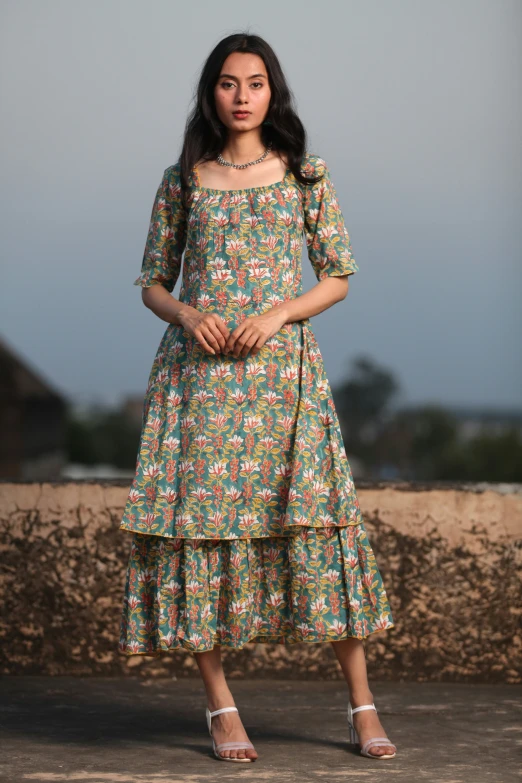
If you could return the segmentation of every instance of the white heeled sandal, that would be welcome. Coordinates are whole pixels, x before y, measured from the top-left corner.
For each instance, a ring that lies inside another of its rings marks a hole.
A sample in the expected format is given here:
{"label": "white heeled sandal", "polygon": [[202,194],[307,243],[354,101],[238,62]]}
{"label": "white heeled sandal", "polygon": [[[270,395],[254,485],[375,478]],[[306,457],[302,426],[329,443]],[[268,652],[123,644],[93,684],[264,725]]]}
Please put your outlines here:
{"label": "white heeled sandal", "polygon": [[[392,754],[386,754],[376,755],[368,752],[368,748],[373,745],[382,746],[387,745],[391,746],[397,750],[396,746],[386,737],[377,737],[367,740],[362,746],[360,751],[363,756],[374,759],[388,759],[396,757],[396,751]],[[350,733],[350,742],[353,744],[360,744],[359,737],[353,723],[353,714],[361,710],[374,709],[377,713],[377,709],[373,703],[353,708],[348,701],[348,722]]]}
{"label": "white heeled sandal", "polygon": [[247,757],[243,758],[233,757],[225,757],[221,755],[219,751],[224,750],[247,749],[255,749],[252,743],[246,741],[230,742],[221,743],[216,746],[215,741],[212,735],[211,726],[212,717],[221,713],[234,711],[238,712],[237,707],[227,707],[215,710],[212,713],[207,706],[206,710],[207,726],[208,724],[209,733],[212,738],[214,756],[221,760],[235,762],[251,762],[257,760]]}

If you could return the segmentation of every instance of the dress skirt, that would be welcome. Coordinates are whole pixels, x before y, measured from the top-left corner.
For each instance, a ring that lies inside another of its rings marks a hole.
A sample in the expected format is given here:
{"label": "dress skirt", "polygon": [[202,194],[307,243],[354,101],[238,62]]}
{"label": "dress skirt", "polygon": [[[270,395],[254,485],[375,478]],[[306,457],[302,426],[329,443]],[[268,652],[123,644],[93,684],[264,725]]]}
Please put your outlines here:
{"label": "dress skirt", "polygon": [[248,642],[284,643],[337,641],[351,637],[362,639],[373,633],[394,627],[390,605],[365,527],[361,524],[341,527],[299,527],[294,536],[224,539],[171,538],[133,532],[124,593],[119,652],[128,655],[138,654],[157,655],[181,648],[195,652],[211,650],[215,645],[240,649]]}

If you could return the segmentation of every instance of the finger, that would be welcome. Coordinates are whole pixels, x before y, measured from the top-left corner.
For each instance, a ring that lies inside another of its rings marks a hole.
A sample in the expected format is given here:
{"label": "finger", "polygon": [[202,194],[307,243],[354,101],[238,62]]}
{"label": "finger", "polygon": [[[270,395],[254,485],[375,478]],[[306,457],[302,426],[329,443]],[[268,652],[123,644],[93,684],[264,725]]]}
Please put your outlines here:
{"label": "finger", "polygon": [[221,348],[218,340],[210,328],[209,325],[203,322],[199,327],[200,331],[203,335],[209,344],[214,348],[215,352],[220,352]]}
{"label": "finger", "polygon": [[242,350],[244,343],[244,339],[243,335],[239,335],[236,339],[232,349],[232,352],[235,358],[238,358]]}
{"label": "finger", "polygon": [[226,340],[230,334],[230,330],[228,326],[226,324],[219,316],[216,316],[216,323],[218,327],[223,335]]}
{"label": "finger", "polygon": [[242,324],[235,329],[232,333],[229,339],[230,343],[229,351],[235,352],[237,348],[237,341],[241,338],[245,331],[247,327]]}
{"label": "finger", "polygon": [[209,345],[204,338],[199,338],[201,339],[198,339],[199,344],[209,353],[214,355],[217,353],[216,352],[213,347]]}
{"label": "finger", "polygon": [[257,341],[257,336],[258,335],[254,334],[247,338],[246,342],[242,350],[242,357],[244,358],[248,355],[251,350],[253,346]]}
{"label": "finger", "polygon": [[251,353],[254,355],[257,355],[262,347],[266,341],[262,335],[260,335],[258,339],[251,349]]}
{"label": "finger", "polygon": [[225,340],[229,337],[230,333],[230,329],[220,317],[214,313],[209,314],[209,319],[208,324],[212,323],[215,327],[214,332],[218,330]]}
{"label": "finger", "polygon": [[235,350],[236,359],[240,354],[244,358],[248,353],[252,340],[255,341],[256,337],[251,334],[249,330],[245,330],[245,331],[241,336],[236,342],[236,352]]}
{"label": "finger", "polygon": [[206,325],[209,331],[213,336],[216,341],[220,351],[224,350],[226,339],[221,330],[218,323],[211,321]]}
{"label": "finger", "polygon": [[208,343],[205,337],[198,326],[194,333],[197,340],[206,351],[213,354],[216,354],[216,351],[213,346]]}
{"label": "finger", "polygon": [[238,336],[236,330],[235,330],[231,332],[226,341],[224,351],[225,353],[229,353],[233,351],[237,337]]}

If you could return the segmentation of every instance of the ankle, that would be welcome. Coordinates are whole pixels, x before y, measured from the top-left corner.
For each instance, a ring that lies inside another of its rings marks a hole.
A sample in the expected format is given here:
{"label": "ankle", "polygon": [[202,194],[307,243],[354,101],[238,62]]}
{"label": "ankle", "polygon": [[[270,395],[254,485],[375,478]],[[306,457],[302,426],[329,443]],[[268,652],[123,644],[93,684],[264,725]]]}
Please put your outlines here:
{"label": "ankle", "polygon": [[352,707],[354,709],[357,707],[365,705],[374,703],[374,699],[373,695],[367,687],[366,689],[358,690],[357,691],[353,690],[350,692],[350,696],[349,700]]}
{"label": "ankle", "polygon": [[231,707],[236,706],[232,695],[229,691],[228,693],[223,693],[208,695],[207,698],[207,703],[208,709],[212,712],[218,709],[225,707]]}

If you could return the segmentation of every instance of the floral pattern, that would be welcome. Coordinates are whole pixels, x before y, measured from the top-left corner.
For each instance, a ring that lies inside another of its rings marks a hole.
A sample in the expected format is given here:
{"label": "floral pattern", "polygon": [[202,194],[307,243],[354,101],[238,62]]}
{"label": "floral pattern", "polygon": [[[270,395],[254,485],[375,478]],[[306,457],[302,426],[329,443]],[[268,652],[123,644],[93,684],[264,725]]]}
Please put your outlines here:
{"label": "floral pattern", "polygon": [[134,534],[127,573],[119,646],[119,653],[157,655],[181,648],[196,652],[212,649],[215,644],[225,647],[241,648],[248,642],[283,643],[338,641],[350,637],[361,638],[394,627],[386,593],[364,525],[333,528],[299,527],[294,537],[224,540],[199,540]]}
{"label": "floral pattern", "polygon": [[[394,626],[386,591],[366,533],[321,352],[308,319],[287,323],[254,356],[210,355],[181,325],[168,324],[154,359],[144,400],[141,435],[135,473],[119,527],[132,533],[118,648],[122,654],[159,654],[181,647],[194,651],[210,650],[215,644],[238,648],[251,641],[284,643],[334,641],[350,637],[362,638]],[[155,197],[140,275],[133,284],[146,287],[159,283],[172,292],[184,265],[179,299],[202,311],[217,312],[231,330],[245,319],[302,294],[301,257],[304,234],[308,257],[317,278],[354,274],[358,270],[329,170],[323,158],[308,153],[301,164],[306,175],[322,175],[317,184],[301,185],[288,168],[282,180],[272,185],[232,190],[202,188],[196,168],[191,173],[187,206],[182,202],[178,163],[166,169]]]}
{"label": "floral pattern", "polygon": [[[181,325],[169,324],[162,338],[153,363],[146,392],[137,465],[120,527],[129,531],[169,537],[225,539],[294,535],[299,528],[359,525],[362,518],[323,359],[309,320],[286,323],[254,356],[210,355]],[[272,185],[235,190],[216,190],[199,186],[197,170],[193,170],[188,208],[182,205],[178,163],[166,169],[155,198],[140,276],[134,284],[146,287],[159,283],[172,291],[180,273],[181,259],[185,251],[180,300],[202,311],[217,312],[232,331],[242,320],[302,294],[301,259],[303,232],[316,279],[353,274],[358,269],[328,167],[323,159],[308,153],[303,163],[304,173],[323,175],[318,184],[302,186],[288,169],[281,181]]]}

